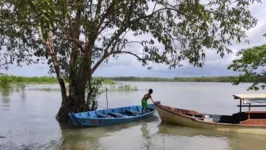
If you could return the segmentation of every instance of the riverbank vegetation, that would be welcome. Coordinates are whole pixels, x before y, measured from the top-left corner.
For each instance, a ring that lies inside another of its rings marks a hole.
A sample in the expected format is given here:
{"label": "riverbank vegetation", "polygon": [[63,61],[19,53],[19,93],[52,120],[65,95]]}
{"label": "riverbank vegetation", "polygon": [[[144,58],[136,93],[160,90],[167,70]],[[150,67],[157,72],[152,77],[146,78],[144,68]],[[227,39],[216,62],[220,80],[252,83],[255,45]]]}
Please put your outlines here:
{"label": "riverbank vegetation", "polygon": [[[200,77],[181,77],[169,78],[149,77],[139,77],[129,76],[126,76],[122,77],[94,77],[94,79],[100,79],[103,83],[105,85],[114,85],[118,83],[116,82],[123,81],[127,81],[156,82],[235,82],[238,77],[240,76],[216,76],[208,77],[204,76]],[[14,76],[10,76],[4,75],[6,76],[0,76],[0,84],[2,85],[6,85],[9,83],[15,84],[19,83],[30,84],[58,84],[56,77],[50,77],[46,76],[38,77],[30,77]],[[251,80],[246,79],[245,82],[253,82],[253,79],[249,79]],[[260,82],[260,80],[256,79],[256,81]],[[263,79],[261,79],[261,82],[263,82]]]}
{"label": "riverbank vegetation", "polygon": [[[1,76],[0,77],[0,83],[1,85],[14,84],[20,83],[29,84],[58,84],[58,81],[56,77],[50,76],[34,77],[27,77],[19,76],[7,75],[3,75]],[[103,84],[111,84],[109,85],[115,84],[115,82],[109,79],[102,79]],[[99,78],[94,78],[97,79],[101,79]],[[65,81],[66,83],[68,82],[66,81]]]}
{"label": "riverbank vegetation", "polygon": [[[56,78],[56,77],[49,76],[51,77],[46,76],[38,77],[31,77],[15,76],[4,75],[0,76],[0,88],[10,88],[12,83],[16,85],[16,87],[21,87],[25,88],[27,84],[57,84],[58,82]],[[100,81],[102,86],[101,85],[99,90],[102,92],[107,88],[107,90],[111,92],[116,91],[137,91],[138,89],[139,88],[130,85],[124,84],[118,84],[114,81],[113,80],[96,77],[95,80]],[[34,90],[49,91],[60,91],[60,89],[58,88],[44,87],[40,88],[34,87],[32,87],[28,89],[30,90]],[[68,91],[68,86],[66,88]]]}

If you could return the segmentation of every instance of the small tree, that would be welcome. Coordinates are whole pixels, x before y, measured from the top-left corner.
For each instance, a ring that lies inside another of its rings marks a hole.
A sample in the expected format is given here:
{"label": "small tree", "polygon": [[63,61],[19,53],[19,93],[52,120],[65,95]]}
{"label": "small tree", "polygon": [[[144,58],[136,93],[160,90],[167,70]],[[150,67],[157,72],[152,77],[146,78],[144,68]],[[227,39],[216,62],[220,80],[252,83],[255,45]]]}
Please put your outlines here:
{"label": "small tree", "polygon": [[[252,47],[253,48],[243,49],[237,53],[238,54],[236,55],[241,57],[232,61],[234,62],[228,66],[228,69],[239,72],[244,73],[237,77],[233,83],[233,84],[237,85],[244,82],[253,82],[253,84],[247,89],[250,90],[254,90],[256,91],[260,89],[260,88],[265,89],[266,85],[266,73],[265,69],[266,65],[266,44],[264,44],[264,45]],[[266,37],[266,33],[264,36]],[[259,83],[261,83],[260,85],[259,87]]]}
{"label": "small tree", "polygon": [[[70,111],[74,112],[91,110],[91,101],[95,95],[92,83],[92,76],[95,71],[102,63],[107,61],[111,56],[116,57],[120,54],[128,54],[133,56],[144,65],[148,65],[148,62],[168,65],[171,69],[177,66],[182,66],[181,61],[188,60],[190,64],[201,67],[204,63],[205,54],[204,49],[215,49],[222,57],[225,52],[231,52],[227,47],[235,39],[238,41],[245,36],[245,31],[251,28],[256,24],[256,20],[250,13],[248,9],[249,5],[255,1],[251,0],[212,0],[204,3],[197,0],[126,0],[122,1],[114,0],[75,0],[71,1],[65,0],[60,1],[46,0],[5,0],[0,3],[1,7],[0,26],[0,42],[3,59],[6,65],[15,62],[20,66],[22,61],[30,64],[39,62],[41,60],[47,60],[50,67],[50,71],[55,73],[61,88],[62,100],[62,105],[58,112],[57,119],[61,121],[66,120]],[[143,47],[141,55],[133,50],[128,50],[128,46],[135,43]],[[64,76],[69,83],[69,95],[67,95],[65,85]],[[132,41],[129,37],[129,36],[140,37]],[[149,38],[141,39],[142,35],[149,35]],[[88,91],[86,94],[86,87]]]}

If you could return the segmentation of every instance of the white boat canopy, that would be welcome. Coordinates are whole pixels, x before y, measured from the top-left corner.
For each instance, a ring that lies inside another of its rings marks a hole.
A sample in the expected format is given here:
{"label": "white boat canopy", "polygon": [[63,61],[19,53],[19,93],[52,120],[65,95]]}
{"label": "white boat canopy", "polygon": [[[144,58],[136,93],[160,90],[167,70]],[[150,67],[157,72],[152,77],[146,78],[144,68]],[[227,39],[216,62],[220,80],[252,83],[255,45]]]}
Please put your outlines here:
{"label": "white boat canopy", "polygon": [[266,94],[234,94],[233,97],[234,95],[234,99],[249,100],[265,100],[266,102]]}

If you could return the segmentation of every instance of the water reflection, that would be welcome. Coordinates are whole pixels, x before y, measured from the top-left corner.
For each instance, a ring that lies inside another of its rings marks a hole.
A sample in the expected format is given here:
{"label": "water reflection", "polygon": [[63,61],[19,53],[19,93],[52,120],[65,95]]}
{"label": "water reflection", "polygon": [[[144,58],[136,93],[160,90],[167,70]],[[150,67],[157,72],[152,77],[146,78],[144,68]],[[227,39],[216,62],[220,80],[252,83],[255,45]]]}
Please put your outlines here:
{"label": "water reflection", "polygon": [[[174,136],[193,137],[215,138],[220,140],[221,141],[225,141],[228,145],[227,147],[233,150],[241,150],[252,150],[250,149],[259,150],[264,150],[266,146],[265,140],[265,136],[261,135],[250,134],[232,133],[226,132],[216,131],[205,129],[192,128],[174,125],[163,123],[161,123],[158,127],[159,131],[158,130],[158,134],[164,135],[163,134],[170,136]],[[214,146],[218,143],[209,143],[210,145],[214,145]]]}
{"label": "water reflection", "polygon": [[9,107],[10,99],[9,94],[10,96],[11,90],[10,88],[0,88],[1,98],[2,102],[2,106],[5,107]]}
{"label": "water reflection", "polygon": [[4,106],[9,106],[10,100],[10,98],[11,94],[15,92],[16,93],[20,93],[22,94],[18,97],[24,102],[26,99],[25,86],[21,85],[12,85],[12,86],[4,88],[0,88],[1,98],[3,105]]}
{"label": "water reflection", "polygon": [[213,131],[209,130],[204,130],[192,128],[178,126],[176,125],[161,123],[158,127],[157,137],[158,136],[162,138],[163,144],[162,142],[163,149],[176,149],[177,144],[178,145],[178,149],[187,149],[185,150],[194,149],[215,150],[219,150],[230,149],[230,145],[228,140],[226,136],[216,136],[216,135]]}
{"label": "water reflection", "polygon": [[21,92],[21,101],[24,102],[26,101],[26,93],[23,89]]}
{"label": "water reflection", "polygon": [[[150,149],[151,142],[150,139],[150,134],[147,128],[147,123],[155,122],[159,119],[157,116],[153,116],[146,119],[139,121],[122,124],[108,126],[102,127],[91,127],[77,128],[70,125],[64,124],[60,124],[60,125],[62,129],[62,143],[60,147],[61,150],[73,149],[77,150],[82,149],[88,149],[92,150],[103,149],[113,149],[108,145],[114,145],[112,144],[118,145],[124,140],[131,141],[129,137],[126,135],[130,135],[130,133],[136,130],[137,131],[133,133],[138,133],[139,130],[142,134],[143,138],[143,140],[147,140],[144,144],[145,148],[143,149]],[[121,138],[120,140],[120,135],[121,133],[123,134],[122,140]],[[141,126],[141,130],[136,129]],[[122,132],[124,132],[127,134],[124,134]]]}
{"label": "water reflection", "polygon": [[143,138],[144,138],[143,141],[144,148],[143,149],[149,150],[150,148],[151,145],[152,147],[152,143],[150,139],[151,138],[149,134],[150,134],[148,129],[147,128],[147,123],[143,123],[141,126],[141,130]]}
{"label": "water reflection", "polygon": [[123,130],[131,127],[135,125],[136,124],[123,124],[125,125],[112,126],[104,127],[80,128],[82,129],[78,128],[74,129],[73,128],[69,129],[63,129],[62,132],[62,139],[63,139],[62,143],[60,147],[61,150],[65,150],[70,149],[68,150],[74,149],[76,150],[91,149],[93,150],[100,149],[102,145],[100,142],[101,138],[107,137],[121,130]]}
{"label": "water reflection", "polygon": [[62,133],[62,143],[60,147],[60,149],[64,150],[67,149],[71,150],[72,149],[78,150],[81,149],[98,149],[100,145],[99,146],[98,138],[102,136],[103,132],[99,131],[98,133],[95,133],[95,130],[85,129],[78,129],[76,130],[72,129],[70,130],[63,130]]}

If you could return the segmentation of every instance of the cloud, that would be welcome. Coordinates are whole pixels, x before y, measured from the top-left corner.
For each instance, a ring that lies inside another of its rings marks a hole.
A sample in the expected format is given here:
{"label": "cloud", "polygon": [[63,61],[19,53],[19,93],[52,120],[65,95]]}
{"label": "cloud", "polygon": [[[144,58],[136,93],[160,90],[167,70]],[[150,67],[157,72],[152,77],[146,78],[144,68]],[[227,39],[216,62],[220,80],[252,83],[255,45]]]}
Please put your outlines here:
{"label": "cloud", "polygon": [[[142,67],[141,63],[137,61],[135,57],[127,54],[119,56],[117,60],[114,58],[110,58],[108,63],[103,63],[96,71],[94,75],[97,76],[140,76],[163,77],[190,76],[212,76],[231,75],[235,75],[238,73],[227,70],[227,66],[236,58],[236,53],[243,48],[247,48],[261,45],[266,43],[266,38],[262,36],[266,31],[266,18],[265,20],[266,13],[266,9],[264,9],[266,5],[266,0],[263,0],[261,4],[253,4],[250,8],[251,13],[255,16],[258,20],[257,26],[247,32],[247,37],[250,42],[249,44],[244,42],[239,43],[235,43],[230,47],[234,53],[226,54],[223,59],[219,56],[215,50],[207,50],[206,53],[205,67],[201,68],[194,67],[190,65],[186,65],[183,67],[169,70],[167,66],[163,65],[153,65],[153,69],[148,71],[146,67]],[[44,64],[37,64],[39,65],[26,66],[22,68],[13,66],[9,69],[7,73],[16,75],[31,76],[37,76],[48,75],[48,66]],[[131,44],[126,47],[126,51],[127,50],[133,51],[141,54],[141,45]],[[148,35],[144,35],[140,37],[129,36],[130,40],[138,40],[145,39],[149,40]],[[0,72],[7,72],[3,70],[0,70]]]}

